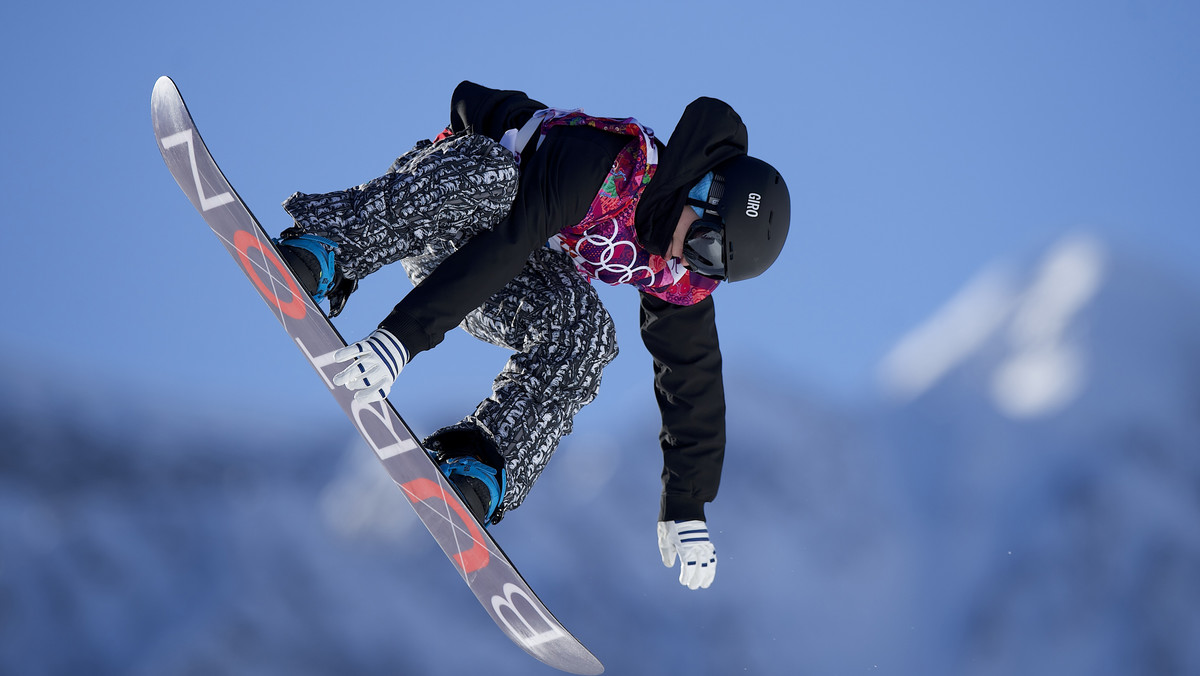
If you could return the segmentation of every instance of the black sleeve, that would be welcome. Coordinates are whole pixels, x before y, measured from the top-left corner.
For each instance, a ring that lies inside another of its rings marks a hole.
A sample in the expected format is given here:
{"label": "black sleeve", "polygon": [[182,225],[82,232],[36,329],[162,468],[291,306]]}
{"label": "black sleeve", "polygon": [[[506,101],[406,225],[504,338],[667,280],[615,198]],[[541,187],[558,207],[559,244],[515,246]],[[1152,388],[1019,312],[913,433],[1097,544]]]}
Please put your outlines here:
{"label": "black sleeve", "polygon": [[550,130],[543,145],[527,162],[521,174],[519,190],[509,215],[493,227],[478,234],[451,255],[432,273],[403,299],[380,325],[397,336],[413,356],[440,343],[446,333],[458,325],[469,312],[478,307],[519,273],[533,250],[544,245],[553,234],[583,219],[624,141],[618,136],[592,129],[556,127]]}
{"label": "black sleeve", "polygon": [[523,92],[511,90],[495,90],[464,80],[455,90],[452,96],[449,128],[456,133],[469,129],[498,141],[507,130],[521,127],[536,112],[548,106],[530,98]]}
{"label": "black sleeve", "polygon": [[715,323],[715,307],[711,296],[691,306],[679,306],[646,294],[641,294],[641,331],[643,340],[653,359],[656,395],[662,417],[660,440],[664,456],[663,491],[660,520],[704,520],[704,503],[713,501],[717,494],[723,463],[726,438],[722,361]]}

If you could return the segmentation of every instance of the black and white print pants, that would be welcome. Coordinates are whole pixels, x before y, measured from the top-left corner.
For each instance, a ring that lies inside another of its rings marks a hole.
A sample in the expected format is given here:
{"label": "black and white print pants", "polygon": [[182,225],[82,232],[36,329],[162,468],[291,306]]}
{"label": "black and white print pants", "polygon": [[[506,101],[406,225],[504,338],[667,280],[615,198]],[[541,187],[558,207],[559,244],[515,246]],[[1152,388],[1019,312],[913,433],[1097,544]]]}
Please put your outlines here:
{"label": "black and white print pants", "polygon": [[[560,442],[571,430],[574,416],[597,395],[603,368],[617,356],[616,328],[592,286],[577,271],[566,254],[540,248],[531,254],[521,272],[459,324],[472,336],[515,352],[493,383],[493,394],[478,405],[475,413],[431,436],[453,429],[474,428],[494,443],[505,461],[507,490],[493,522],[521,504]],[[316,195],[294,194],[283,205],[296,222],[284,235],[311,233],[331,239],[339,245],[335,260],[347,278],[360,279],[388,264],[399,261],[416,285],[465,242],[505,217],[515,197],[518,182],[517,167],[508,151],[482,135],[459,134],[435,143],[422,141],[396,161],[385,175],[360,186],[337,192]]]}

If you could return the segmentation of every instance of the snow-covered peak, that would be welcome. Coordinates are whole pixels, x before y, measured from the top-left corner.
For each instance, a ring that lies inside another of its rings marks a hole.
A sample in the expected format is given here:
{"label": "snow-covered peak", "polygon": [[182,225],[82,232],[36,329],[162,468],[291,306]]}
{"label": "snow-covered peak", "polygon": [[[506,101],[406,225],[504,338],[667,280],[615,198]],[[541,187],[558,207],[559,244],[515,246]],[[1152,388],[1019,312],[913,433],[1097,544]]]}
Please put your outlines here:
{"label": "snow-covered peak", "polygon": [[1018,300],[1005,337],[1009,348],[1008,356],[995,370],[990,385],[992,397],[999,410],[1013,418],[1035,417],[1055,411],[1075,398],[1082,388],[1086,373],[1080,348],[1072,339],[1069,330],[1077,314],[1095,296],[1104,274],[1106,252],[1098,242],[1088,237],[1073,237],[1059,244],[1046,258],[1028,288]]}
{"label": "snow-covered peak", "polygon": [[1007,267],[993,266],[981,272],[929,319],[909,332],[884,358],[880,371],[882,385],[887,393],[901,400],[912,399],[927,391],[958,365],[965,361],[999,330],[1011,314],[1018,294],[1012,273]]}
{"label": "snow-covered peak", "polygon": [[[1135,321],[1131,319],[1157,310],[1147,306],[1147,299],[1157,298],[1164,307],[1176,306],[1175,314],[1196,313],[1187,293],[1161,294],[1151,272],[1119,261],[1115,252],[1093,236],[1078,233],[1060,240],[1033,266],[1026,270],[1000,263],[984,270],[932,317],[905,336],[884,359],[879,373],[885,393],[902,402],[914,399],[934,388],[952,373],[970,365],[973,386],[996,411],[1012,419],[1035,419],[1059,412],[1076,400],[1087,388],[1097,364],[1138,358],[1120,341],[1121,327],[1107,323]],[[1105,323],[1103,343],[1094,341],[1096,321]],[[1095,312],[1100,297],[1107,296],[1105,312]]]}

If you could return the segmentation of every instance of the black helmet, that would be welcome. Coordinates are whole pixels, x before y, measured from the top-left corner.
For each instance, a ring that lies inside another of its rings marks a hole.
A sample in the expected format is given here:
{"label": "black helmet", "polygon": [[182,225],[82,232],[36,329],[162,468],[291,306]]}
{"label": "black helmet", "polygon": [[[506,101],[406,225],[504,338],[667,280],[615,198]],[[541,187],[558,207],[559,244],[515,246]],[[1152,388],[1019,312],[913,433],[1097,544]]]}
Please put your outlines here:
{"label": "black helmet", "polygon": [[693,270],[707,276],[728,281],[738,281],[755,277],[763,273],[779,256],[788,232],[790,220],[790,195],[782,176],[770,165],[758,159],[743,155],[725,162],[715,168],[707,202],[688,201],[705,209],[705,216],[693,223],[685,239],[684,256]]}

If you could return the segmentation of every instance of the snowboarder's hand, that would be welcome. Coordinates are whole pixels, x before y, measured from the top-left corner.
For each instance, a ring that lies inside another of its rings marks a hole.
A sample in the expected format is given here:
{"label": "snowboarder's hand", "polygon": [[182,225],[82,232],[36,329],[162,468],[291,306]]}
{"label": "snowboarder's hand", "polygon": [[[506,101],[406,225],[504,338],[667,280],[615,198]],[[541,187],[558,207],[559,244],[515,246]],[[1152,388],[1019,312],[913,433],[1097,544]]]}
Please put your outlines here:
{"label": "snowboarder's hand", "polygon": [[365,339],[337,351],[333,354],[336,362],[352,361],[351,365],[332,378],[333,384],[355,391],[354,400],[364,403],[382,401],[388,394],[397,377],[408,359],[407,351],[396,337],[384,329],[378,329]]}
{"label": "snowboarder's hand", "polygon": [[690,589],[708,588],[714,580],[717,562],[714,545],[710,541],[705,521],[690,520],[692,521],[662,521],[658,523],[658,541],[663,563],[666,567],[673,567],[677,554],[681,565],[679,581]]}

